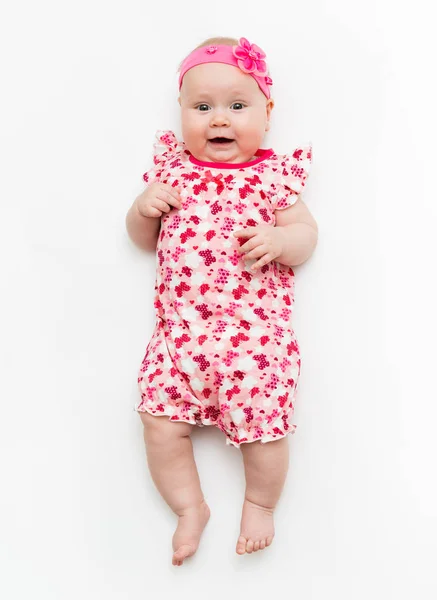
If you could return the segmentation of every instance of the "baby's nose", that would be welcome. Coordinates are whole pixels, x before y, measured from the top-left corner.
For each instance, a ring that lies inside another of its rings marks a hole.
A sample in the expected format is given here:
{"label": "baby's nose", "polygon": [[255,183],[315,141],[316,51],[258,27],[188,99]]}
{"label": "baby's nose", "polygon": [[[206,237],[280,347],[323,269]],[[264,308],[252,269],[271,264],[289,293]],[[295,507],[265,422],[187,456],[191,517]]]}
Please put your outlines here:
{"label": "baby's nose", "polygon": [[214,126],[223,126],[228,125],[230,124],[229,119],[226,114],[221,112],[216,112],[218,113],[213,114],[211,120],[211,125]]}

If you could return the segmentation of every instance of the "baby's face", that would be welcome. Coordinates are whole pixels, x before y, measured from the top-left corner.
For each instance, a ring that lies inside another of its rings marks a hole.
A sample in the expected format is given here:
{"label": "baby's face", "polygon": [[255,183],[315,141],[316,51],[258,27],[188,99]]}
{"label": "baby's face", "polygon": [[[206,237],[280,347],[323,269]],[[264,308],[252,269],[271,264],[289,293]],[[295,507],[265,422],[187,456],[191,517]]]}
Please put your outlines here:
{"label": "baby's face", "polygon": [[185,73],[181,89],[179,101],[181,108],[182,134],[187,148],[199,161],[238,163],[249,161],[261,146],[265,133],[268,129],[273,100],[265,97],[254,78],[231,65],[215,63],[197,65]]}

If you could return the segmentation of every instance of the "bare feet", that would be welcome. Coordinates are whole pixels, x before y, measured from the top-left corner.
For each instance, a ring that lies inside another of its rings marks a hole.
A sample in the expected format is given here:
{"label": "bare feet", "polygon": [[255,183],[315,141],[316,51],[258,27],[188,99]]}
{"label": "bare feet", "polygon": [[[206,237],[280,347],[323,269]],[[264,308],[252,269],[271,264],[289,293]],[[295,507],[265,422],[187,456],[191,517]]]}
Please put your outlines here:
{"label": "bare feet", "polygon": [[236,550],[237,554],[251,553],[263,549],[271,544],[274,536],[273,509],[269,509],[255,504],[245,499],[243,506],[240,536],[237,543]]}
{"label": "bare feet", "polygon": [[179,519],[177,528],[173,537],[173,548],[174,552],[173,557],[172,564],[176,566],[181,566],[184,560],[195,553],[197,549],[201,535],[210,517],[210,510],[205,501],[199,505],[186,509],[178,515]]}

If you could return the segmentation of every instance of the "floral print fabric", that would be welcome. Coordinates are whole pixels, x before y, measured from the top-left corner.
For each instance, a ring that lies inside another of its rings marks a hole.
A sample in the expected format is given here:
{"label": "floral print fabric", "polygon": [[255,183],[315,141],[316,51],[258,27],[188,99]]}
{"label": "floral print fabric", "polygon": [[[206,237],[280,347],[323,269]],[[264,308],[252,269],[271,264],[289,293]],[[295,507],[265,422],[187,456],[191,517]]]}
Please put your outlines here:
{"label": "floral print fabric", "polygon": [[196,160],[171,131],[157,132],[153,167],[142,176],[147,185],[157,181],[177,187],[181,190],[182,207],[163,214],[157,245],[157,268],[154,305],[157,321],[138,374],[141,399],[135,407],[137,411],[166,416],[171,420],[218,427],[225,433],[227,443],[235,446],[254,441],[268,442],[294,432],[296,425],[291,422],[301,363],[299,349],[291,321],[294,299],[294,273],[291,268],[274,261],[251,273],[250,266],[257,260],[245,261],[237,249],[248,239],[235,238],[232,233],[247,226],[264,224],[275,225],[275,212],[293,205],[304,188],[312,157],[310,145],[297,148],[291,155],[277,155],[271,150],[259,150],[253,160],[242,164],[207,163]]}

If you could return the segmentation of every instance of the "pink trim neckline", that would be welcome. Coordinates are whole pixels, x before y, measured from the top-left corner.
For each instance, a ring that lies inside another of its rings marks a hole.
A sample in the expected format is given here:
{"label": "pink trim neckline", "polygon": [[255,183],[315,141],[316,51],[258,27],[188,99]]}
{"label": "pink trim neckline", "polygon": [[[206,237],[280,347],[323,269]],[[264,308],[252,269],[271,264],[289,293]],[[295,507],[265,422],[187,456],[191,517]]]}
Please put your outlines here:
{"label": "pink trim neckline", "polygon": [[248,167],[257,164],[273,155],[274,153],[273,149],[260,149],[256,151],[255,155],[257,158],[247,162],[239,163],[211,162],[207,162],[196,159],[187,149],[186,152],[188,153],[190,162],[191,162],[197,165],[211,168],[215,168],[236,169]]}

